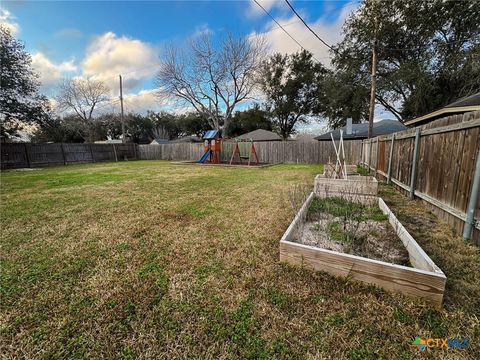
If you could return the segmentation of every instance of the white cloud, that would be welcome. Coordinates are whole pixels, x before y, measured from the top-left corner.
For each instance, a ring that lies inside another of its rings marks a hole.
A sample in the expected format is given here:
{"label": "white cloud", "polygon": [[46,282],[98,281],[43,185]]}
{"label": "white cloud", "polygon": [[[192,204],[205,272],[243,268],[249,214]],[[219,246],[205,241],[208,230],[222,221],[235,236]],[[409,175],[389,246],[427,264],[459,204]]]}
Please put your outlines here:
{"label": "white cloud", "polygon": [[78,69],[73,60],[56,63],[49,59],[41,52],[37,52],[32,55],[32,66],[39,75],[39,80],[41,81],[43,90],[47,90],[58,82],[61,78],[65,77],[69,73],[76,72]]}
{"label": "white cloud", "polygon": [[201,25],[196,27],[196,29],[193,33],[191,37],[193,38],[198,37],[204,35],[210,35],[214,33],[214,31],[207,25],[209,24],[203,24]]}
{"label": "white cloud", "polygon": [[126,113],[130,112],[134,112],[144,114],[149,110],[154,111],[168,110],[169,111],[173,110],[171,103],[160,99],[157,97],[155,89],[149,89],[147,90],[142,90],[137,93],[133,93],[124,95],[124,110]]}
{"label": "white cloud", "polygon": [[20,30],[20,26],[19,25],[15,20],[16,19],[8,10],[0,8],[0,24],[10,30],[10,31],[12,35],[13,36],[17,35]]}
{"label": "white cloud", "polygon": [[[285,28],[305,49],[313,53],[316,58],[326,65],[330,65],[330,56],[329,49],[323,44],[307,29],[303,23],[299,22],[297,16],[293,15],[291,17],[283,18],[276,18],[282,24],[288,24]],[[326,21],[325,17],[321,17],[313,22],[306,21],[309,25],[327,44],[332,45],[337,43],[342,40],[342,27],[349,14],[358,7],[358,3],[350,2],[343,6],[334,22]],[[271,46],[271,50],[275,52],[286,53],[293,53],[302,49],[294,41],[271,20],[266,28],[267,34],[264,35]],[[305,19],[308,17],[300,11],[303,18]]]}
{"label": "white cloud", "polygon": [[122,74],[125,80],[123,84],[125,91],[132,89],[136,86],[144,79],[151,77],[157,72],[158,56],[158,50],[149,44],[136,39],[129,38],[124,36],[119,37],[114,32],[108,32],[95,38],[87,48],[85,58],[82,63],[83,75],[105,81],[112,89],[118,88],[118,75]]}
{"label": "white cloud", "polygon": [[[266,15],[263,9],[257,4],[252,0],[250,0],[249,5],[249,6],[246,11],[246,13],[247,17],[251,18],[258,17]],[[257,0],[258,3],[268,12],[274,8],[282,8],[284,4],[283,0]]]}

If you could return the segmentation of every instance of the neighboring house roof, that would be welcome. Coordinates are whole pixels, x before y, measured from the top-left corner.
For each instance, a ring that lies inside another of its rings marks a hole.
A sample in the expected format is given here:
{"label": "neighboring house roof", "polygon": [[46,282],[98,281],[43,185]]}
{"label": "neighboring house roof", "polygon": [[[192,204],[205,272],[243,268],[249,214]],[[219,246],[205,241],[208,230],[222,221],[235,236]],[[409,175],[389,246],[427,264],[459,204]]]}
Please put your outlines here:
{"label": "neighboring house roof", "polygon": [[442,108],[427,114],[405,122],[405,125],[410,126],[417,126],[431,121],[441,117],[445,115],[449,115],[460,114],[467,112],[480,110],[480,92],[470,96],[462,98]]}
{"label": "neighboring house roof", "polygon": [[157,138],[153,140],[149,143],[152,145],[168,144],[170,141],[167,139],[161,138]]}
{"label": "neighboring house roof", "polygon": [[[340,138],[340,130],[343,130],[343,139],[347,140],[358,139],[364,139],[368,137],[368,123],[361,123],[359,124],[352,124],[352,134],[346,134],[346,126],[326,133],[315,137],[316,140],[322,141],[326,141],[331,140],[331,133],[336,141]],[[384,135],[400,131],[407,129],[405,125],[400,122],[396,120],[381,120],[373,123],[373,136]]]}
{"label": "neighboring house roof", "polygon": [[282,139],[279,135],[273,132],[266,130],[262,129],[258,129],[251,132],[238,136],[237,139],[248,140],[250,139],[255,142],[266,141],[281,141]]}
{"label": "neighboring house roof", "polygon": [[186,143],[190,142],[195,143],[202,142],[202,140],[200,137],[194,136],[184,136],[186,137],[182,137],[169,141],[169,143]]}
{"label": "neighboring house roof", "polygon": [[297,134],[292,140],[300,142],[310,142],[315,141],[315,137],[313,134],[307,133],[299,133],[301,134]]}
{"label": "neighboring house roof", "polygon": [[106,140],[94,141],[95,144],[122,144],[122,140],[116,139],[110,139]]}
{"label": "neighboring house roof", "polygon": [[203,140],[210,140],[215,139],[217,138],[219,134],[218,130],[209,130],[205,132],[203,136]]}

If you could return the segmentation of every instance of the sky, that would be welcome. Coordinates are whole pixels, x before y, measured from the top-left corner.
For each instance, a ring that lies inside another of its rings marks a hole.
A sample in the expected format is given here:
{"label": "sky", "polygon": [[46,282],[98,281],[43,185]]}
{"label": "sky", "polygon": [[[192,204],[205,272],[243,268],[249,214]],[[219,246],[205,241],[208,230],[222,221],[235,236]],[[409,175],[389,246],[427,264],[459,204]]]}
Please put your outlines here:
{"label": "sky", "polygon": [[[155,84],[154,79],[163,48],[171,43],[180,45],[190,38],[207,31],[217,36],[229,32],[239,36],[247,36],[264,31],[272,52],[293,53],[301,48],[283,32],[254,1],[239,1],[66,1],[60,2],[38,1],[2,1],[0,6],[0,22],[9,27],[16,38],[23,41],[28,52],[32,54],[32,65],[39,74],[43,93],[53,99],[61,79],[79,76],[101,79],[110,87],[112,100],[103,111],[118,111],[118,75],[122,73],[126,111],[144,112],[148,109],[160,111],[166,107],[155,96]],[[342,37],[342,26],[345,20],[360,4],[357,0],[347,1],[292,1],[293,5],[313,29],[329,44],[337,43]],[[329,67],[330,54],[327,47],[315,38],[293,13],[284,1],[257,0],[305,48],[313,53],[315,57]],[[376,116],[385,117],[379,111]]]}

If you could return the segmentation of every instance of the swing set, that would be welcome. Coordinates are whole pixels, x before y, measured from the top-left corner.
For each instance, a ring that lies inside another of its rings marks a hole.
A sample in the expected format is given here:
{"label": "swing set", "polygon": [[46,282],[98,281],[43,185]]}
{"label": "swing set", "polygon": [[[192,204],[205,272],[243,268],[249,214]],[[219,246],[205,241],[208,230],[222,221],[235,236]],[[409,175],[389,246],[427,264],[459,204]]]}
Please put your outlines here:
{"label": "swing set", "polygon": [[[243,165],[245,161],[248,166],[253,165],[259,165],[260,163],[254,145],[253,139],[235,139],[235,143],[229,142],[223,142],[220,134],[218,130],[210,130],[205,132],[202,138],[204,141],[204,153],[197,163],[206,164],[204,163],[217,164],[222,164],[222,158],[221,153],[223,152],[226,154],[232,152],[229,165],[234,165],[238,164]],[[238,156],[238,161],[235,161],[236,156]]]}
{"label": "swing set", "polygon": [[[235,144],[234,149],[231,156],[229,165],[232,165],[235,159],[235,155],[238,155],[239,163],[242,164],[242,159],[246,161],[248,166],[253,165],[259,165],[259,160],[255,148],[254,143],[252,139],[235,139]],[[251,161],[254,160],[254,162]]]}

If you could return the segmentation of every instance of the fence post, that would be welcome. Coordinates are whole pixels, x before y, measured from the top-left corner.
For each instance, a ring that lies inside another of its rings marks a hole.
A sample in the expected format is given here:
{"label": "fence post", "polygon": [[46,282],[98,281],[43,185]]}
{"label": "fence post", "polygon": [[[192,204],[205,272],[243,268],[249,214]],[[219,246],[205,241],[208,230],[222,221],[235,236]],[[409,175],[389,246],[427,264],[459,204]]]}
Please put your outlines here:
{"label": "fence post", "polygon": [[475,219],[474,218],[476,206],[478,199],[480,191],[480,150],[477,154],[477,158],[475,171],[472,186],[470,197],[466,214],[466,218],[463,231],[463,237],[465,241],[471,239],[472,231]]}
{"label": "fence post", "polygon": [[377,177],[378,165],[379,149],[379,137],[377,137],[376,140],[376,156],[375,169],[374,176]]}
{"label": "fence post", "polygon": [[360,166],[363,162],[363,140],[361,140],[362,144],[362,146],[360,148]]}
{"label": "fence post", "polygon": [[24,143],[25,155],[26,157],[27,165],[30,169],[31,165],[31,161],[28,147],[27,143]]}
{"label": "fence post", "polygon": [[395,134],[392,134],[391,144],[390,149],[389,159],[387,177],[387,184],[390,184],[391,180],[392,161],[393,156],[393,152],[394,144]]}
{"label": "fence post", "polygon": [[134,143],[134,154],[135,160],[138,160],[138,148],[137,150],[138,144]]}
{"label": "fence post", "polygon": [[368,167],[368,171],[370,174],[371,166],[372,149],[372,139],[369,139],[369,152]]}
{"label": "fence post", "polygon": [[66,157],[65,155],[64,146],[62,142],[60,145],[61,146],[61,150],[64,163],[64,165],[67,165]]}
{"label": "fence post", "polygon": [[411,182],[410,183],[410,199],[414,198],[415,189],[417,174],[417,168],[418,156],[420,140],[420,131],[421,133],[420,127],[416,129],[415,137],[414,150],[412,162]]}
{"label": "fence post", "polygon": [[92,159],[92,162],[95,163],[94,153],[93,152],[92,145],[90,142],[89,147]]}
{"label": "fence post", "polygon": [[117,154],[114,142],[113,145],[112,143],[115,159],[115,161],[118,162]]}

